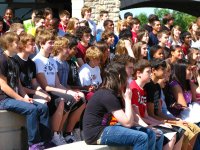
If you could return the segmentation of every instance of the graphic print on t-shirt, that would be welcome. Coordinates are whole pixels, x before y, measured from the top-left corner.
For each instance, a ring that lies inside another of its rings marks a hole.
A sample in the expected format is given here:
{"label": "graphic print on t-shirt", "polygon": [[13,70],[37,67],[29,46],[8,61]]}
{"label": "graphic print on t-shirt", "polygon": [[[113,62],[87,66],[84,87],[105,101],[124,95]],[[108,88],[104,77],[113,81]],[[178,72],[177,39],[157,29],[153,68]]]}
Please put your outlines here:
{"label": "graphic print on t-shirt", "polygon": [[55,67],[56,68],[53,63],[49,62],[44,66],[44,72],[48,75],[54,75],[55,73],[55,69],[56,71]]}
{"label": "graphic print on t-shirt", "polygon": [[139,92],[140,91],[137,91],[138,97],[138,101],[141,105],[142,104],[146,105],[146,96],[141,96]]}
{"label": "graphic print on t-shirt", "polygon": [[103,118],[102,121],[101,125],[104,126],[108,126],[110,124],[111,118],[112,117],[111,113],[106,113]]}
{"label": "graphic print on t-shirt", "polygon": [[32,78],[33,80],[33,72],[30,72],[28,69],[29,74],[28,72],[28,75],[25,75],[22,71],[20,74],[20,79],[22,83],[23,81],[23,84],[25,87],[30,89],[31,87],[32,89],[31,82]]}

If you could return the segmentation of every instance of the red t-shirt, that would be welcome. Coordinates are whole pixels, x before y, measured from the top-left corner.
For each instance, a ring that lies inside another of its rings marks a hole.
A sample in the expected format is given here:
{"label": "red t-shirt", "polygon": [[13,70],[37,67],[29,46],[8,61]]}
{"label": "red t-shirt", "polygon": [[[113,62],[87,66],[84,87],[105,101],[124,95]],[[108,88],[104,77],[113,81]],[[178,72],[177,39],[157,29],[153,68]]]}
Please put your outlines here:
{"label": "red t-shirt", "polygon": [[133,44],[136,43],[137,43],[137,33],[132,31],[131,30],[132,34],[132,40]]}
{"label": "red t-shirt", "polygon": [[63,25],[62,26],[61,21],[58,26],[58,30],[59,29],[63,31],[66,32],[67,28],[67,25]]}
{"label": "red t-shirt", "polygon": [[146,105],[146,92],[138,86],[136,82],[135,81],[134,79],[130,84],[130,88],[132,91],[132,104],[134,104],[139,107],[140,115],[142,117],[146,116],[145,115]]}
{"label": "red t-shirt", "polygon": [[86,51],[89,47],[89,45],[86,47],[85,47],[79,42],[77,46],[77,49],[78,53],[76,55],[77,58],[82,58],[82,59],[85,63],[85,59]]}
{"label": "red t-shirt", "polygon": [[184,53],[184,55],[187,55],[188,54],[188,50],[190,47],[191,46],[187,46],[181,45],[181,47]]}

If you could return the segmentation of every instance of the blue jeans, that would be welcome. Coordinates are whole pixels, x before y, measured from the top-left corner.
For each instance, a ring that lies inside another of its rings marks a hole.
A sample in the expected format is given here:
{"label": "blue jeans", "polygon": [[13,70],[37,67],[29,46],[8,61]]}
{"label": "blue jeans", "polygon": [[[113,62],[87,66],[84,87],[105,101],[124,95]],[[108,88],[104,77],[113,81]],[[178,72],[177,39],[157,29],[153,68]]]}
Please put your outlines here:
{"label": "blue jeans", "polygon": [[[156,142],[155,150],[162,150],[163,148],[164,135],[162,135],[164,134],[160,135],[160,137],[157,137]],[[162,132],[162,131],[161,130],[161,132]]]}
{"label": "blue jeans", "polygon": [[51,131],[49,127],[49,115],[48,108],[46,104],[42,104],[34,101],[34,103],[32,104],[17,100],[9,98],[3,99],[5,100],[0,101],[0,105],[3,109],[17,113],[25,116],[26,118],[27,129],[28,135],[28,144],[30,145],[35,144],[41,142],[46,142],[50,140],[51,136]]}
{"label": "blue jeans", "polygon": [[109,126],[104,129],[102,134],[100,138],[100,143],[101,145],[120,146],[133,146],[133,149],[136,150],[145,150],[150,149],[148,150],[153,150],[155,149],[156,137],[155,133],[150,129],[141,127],[137,127],[127,128],[120,125],[116,125],[114,126]]}

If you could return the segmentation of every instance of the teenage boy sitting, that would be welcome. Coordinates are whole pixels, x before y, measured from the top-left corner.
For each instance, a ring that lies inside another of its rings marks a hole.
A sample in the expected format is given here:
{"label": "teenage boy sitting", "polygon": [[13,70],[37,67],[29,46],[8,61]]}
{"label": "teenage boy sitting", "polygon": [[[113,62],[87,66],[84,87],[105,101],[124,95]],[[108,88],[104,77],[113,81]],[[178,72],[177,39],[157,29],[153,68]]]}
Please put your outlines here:
{"label": "teenage boy sitting", "polygon": [[[158,83],[159,80],[165,78],[166,72],[165,70],[167,66],[166,62],[160,59],[153,59],[151,62],[152,75],[151,80],[150,82],[145,85],[145,87],[144,87],[147,93],[147,110],[149,115],[155,119],[164,122],[174,125],[173,128],[173,129],[179,127],[180,130],[182,128],[187,130],[184,135],[186,135],[185,139],[184,140],[184,146],[182,146],[182,149],[188,149],[193,148],[194,141],[191,138],[191,134],[194,135],[194,133],[191,133],[190,128],[191,130],[192,124],[191,126],[186,122],[181,120],[177,120],[170,117],[169,117],[163,113],[162,112],[162,107],[161,92],[161,88],[159,84]],[[186,141],[188,141],[186,145],[185,144]],[[192,140],[189,142],[189,139]],[[188,129],[189,127],[189,131]],[[175,126],[177,127],[174,127]],[[195,138],[196,140],[196,137]]]}
{"label": "teenage boy sitting", "polygon": [[18,67],[13,57],[18,51],[18,45],[19,37],[16,33],[10,32],[8,32],[3,35],[0,39],[1,46],[4,50],[0,57],[0,107],[3,109],[17,113],[26,117],[26,124],[28,136],[28,140],[29,150],[43,150],[43,143],[40,142],[43,142],[48,141],[51,137],[50,133],[49,126],[49,113],[48,108],[47,106],[37,102],[33,101],[33,99],[29,97],[23,89],[20,82],[20,76]]}
{"label": "teenage boy sitting", "polygon": [[[51,95],[51,99],[50,103],[48,103],[50,114],[52,117],[52,129],[54,133],[52,140],[53,144],[59,145],[66,144],[65,140],[62,134],[63,127],[64,123],[68,117],[70,111],[74,108],[75,104],[79,101],[81,97],[78,93],[71,90],[67,89],[63,86],[61,84],[57,75],[57,66],[56,62],[50,55],[52,51],[54,42],[54,34],[46,30],[43,30],[38,36],[40,42],[39,44],[41,48],[40,51],[33,59],[36,65],[36,77],[39,83],[43,89]],[[75,123],[69,122],[71,124],[71,128],[73,128]]]}
{"label": "teenage boy sitting", "polygon": [[[58,70],[58,76],[61,84],[64,88],[71,89],[67,83],[68,79],[69,70],[69,66],[66,60],[69,55],[69,50],[70,52],[69,45],[69,41],[67,38],[63,37],[57,37],[55,40],[52,54],[55,56],[53,57],[57,64]],[[75,124],[80,120],[80,117],[82,113],[85,108],[85,103],[84,105],[85,99],[84,94],[78,90],[76,88],[75,93],[76,91],[81,98],[81,100],[77,103],[76,104],[76,108],[73,109],[73,111],[71,111],[68,117],[68,122],[66,127],[66,131],[68,134],[72,132],[74,129]],[[67,140],[65,141],[69,141],[71,137],[72,140],[70,141],[74,141],[78,140],[74,138],[73,135],[69,137],[64,138]]]}
{"label": "teenage boy sitting", "polygon": [[[146,105],[147,100],[146,97],[146,92],[144,89],[145,84],[146,84],[150,81],[151,71],[150,64],[147,60],[141,59],[134,65],[133,77],[134,75],[135,80],[133,80],[130,84],[130,88],[132,91],[132,101],[133,107],[136,113],[138,114],[137,117],[139,121],[138,121],[140,125],[147,127],[147,126],[157,128],[157,127],[154,126],[163,125],[168,126],[165,123],[156,119],[155,119],[148,115]],[[167,138],[165,134],[165,139],[163,145],[164,145],[163,149],[170,149],[168,148],[175,146],[173,147],[175,148],[179,146],[179,145],[174,146],[175,141],[176,140],[175,135],[171,140]],[[162,144],[158,144],[163,140],[159,139],[161,140],[157,141],[157,146],[156,144],[157,149],[162,149]],[[163,132],[165,133],[173,132],[172,130],[168,129],[165,131],[166,128],[164,128]],[[160,133],[161,135],[162,133],[162,132]],[[158,131],[157,129],[155,130]]]}
{"label": "teenage boy sitting", "polygon": [[102,52],[96,47],[94,46],[92,46],[88,48],[86,52],[86,61],[88,62],[83,65],[82,66],[79,71],[79,76],[82,87],[83,87],[89,92],[93,92],[87,94],[86,99],[90,99],[91,95],[93,95],[92,93],[97,89],[102,82],[102,80],[99,65],[100,65],[100,61],[102,56]]}
{"label": "teenage boy sitting", "polygon": [[35,39],[32,35],[25,33],[24,33],[20,35],[19,48],[19,52],[14,57],[19,67],[20,73],[20,80],[22,84],[23,88],[24,91],[32,98],[40,98],[49,101],[51,100],[50,96],[40,87],[36,79],[36,68],[35,63],[28,57],[35,52]]}

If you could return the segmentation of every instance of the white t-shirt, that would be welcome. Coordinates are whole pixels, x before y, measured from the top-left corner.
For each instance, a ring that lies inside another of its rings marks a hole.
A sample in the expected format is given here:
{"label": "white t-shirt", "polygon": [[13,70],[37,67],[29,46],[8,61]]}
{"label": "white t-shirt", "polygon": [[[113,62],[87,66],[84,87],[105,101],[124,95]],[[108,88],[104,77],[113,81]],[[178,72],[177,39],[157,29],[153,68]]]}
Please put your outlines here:
{"label": "white t-shirt", "polygon": [[96,34],[99,34],[99,31],[101,33],[105,30],[103,24],[104,22],[103,21],[99,23],[96,27]]}
{"label": "white t-shirt", "polygon": [[[96,23],[92,20],[88,19],[90,20],[87,20],[89,25],[89,28],[93,31],[90,33],[94,36],[96,36]],[[80,21],[85,20],[87,19],[81,18]]]}
{"label": "white t-shirt", "polygon": [[34,63],[35,61],[36,67],[36,71],[37,75],[39,73],[44,73],[45,77],[47,81],[47,84],[50,86],[55,86],[55,83],[56,75],[58,71],[56,61],[52,58],[51,57],[47,58],[43,56],[39,53],[33,58]]}
{"label": "white t-shirt", "polygon": [[82,86],[97,85],[99,86],[102,82],[102,79],[100,73],[100,68],[97,66],[93,68],[91,67],[86,63],[87,64],[82,65],[79,71],[79,75],[80,81]]}

